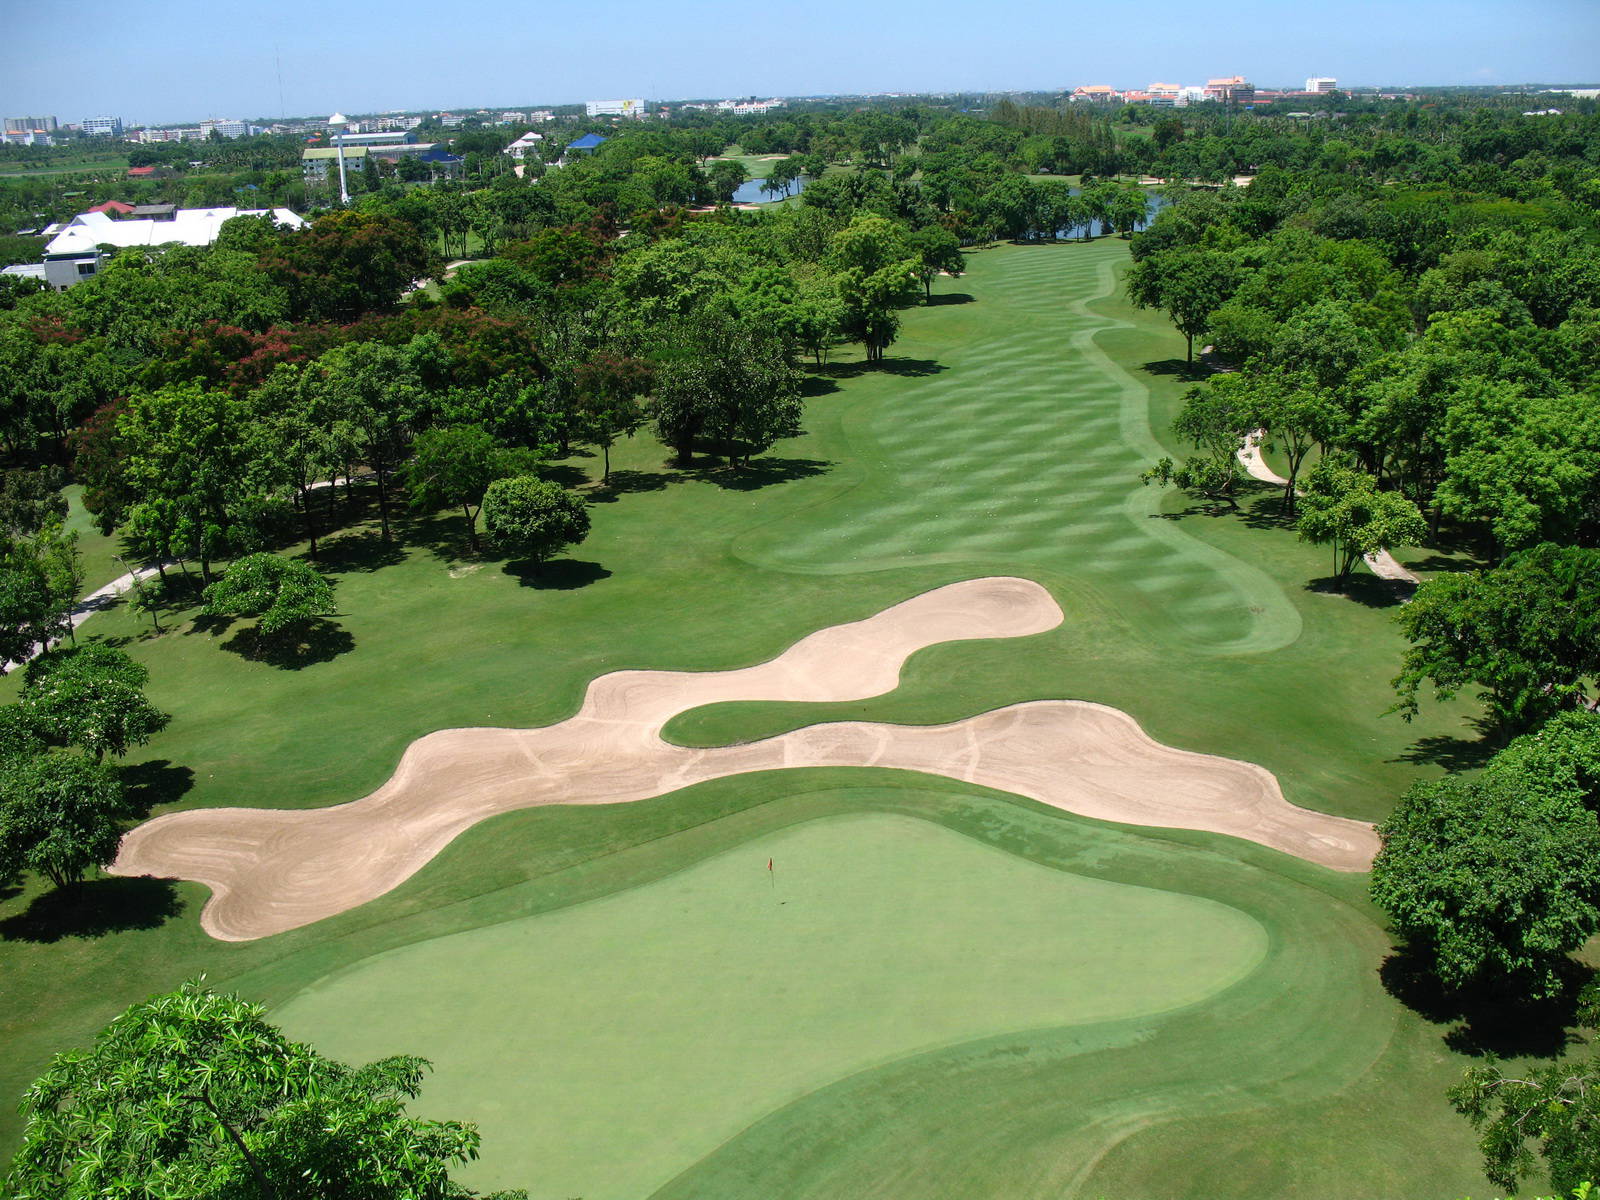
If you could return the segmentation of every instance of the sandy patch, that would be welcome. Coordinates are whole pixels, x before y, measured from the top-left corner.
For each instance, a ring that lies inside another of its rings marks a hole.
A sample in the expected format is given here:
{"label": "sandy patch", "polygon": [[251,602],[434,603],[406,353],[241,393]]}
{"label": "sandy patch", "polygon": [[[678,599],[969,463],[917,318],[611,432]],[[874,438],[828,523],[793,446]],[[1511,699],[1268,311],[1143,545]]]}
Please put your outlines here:
{"label": "sandy patch", "polygon": [[762,741],[709,749],[687,749],[662,742],[659,732],[674,715],[705,705],[731,700],[825,702],[864,699],[894,690],[904,661],[917,650],[948,641],[1029,636],[1057,627],[1064,615],[1044,587],[1021,578],[996,577],[952,584],[903,602],[864,620],[817,631],[765,664],[724,672],[621,671],[595,679],[575,717],[537,730],[470,728],[438,731],[410,744],[390,781],[360,801],[312,811],[223,808],[171,813],[138,826],[125,837],[112,873],[202,881],[214,892],[200,919],[207,932],[222,940],[249,940],[312,923],[374,899],[409,878],[463,830],[496,813],[540,805],[617,803],[651,798],[705,780],[756,771],[813,766],[878,766],[930,773],[1013,792],[1071,812],[1122,823],[1213,831],[1240,837],[1340,870],[1365,870],[1378,846],[1371,826],[1290,806],[1270,773],[1252,764],[1174,749],[1151,740],[1128,715],[1098,704],[1035,700],[945,725],[924,727],[855,722],[815,725]]}

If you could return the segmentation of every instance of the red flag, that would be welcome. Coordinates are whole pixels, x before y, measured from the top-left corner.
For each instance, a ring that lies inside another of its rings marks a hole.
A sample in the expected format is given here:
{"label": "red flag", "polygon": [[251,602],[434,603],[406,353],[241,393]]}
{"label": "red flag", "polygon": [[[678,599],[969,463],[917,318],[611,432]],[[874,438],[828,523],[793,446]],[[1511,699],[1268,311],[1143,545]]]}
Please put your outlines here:
{"label": "red flag", "polygon": [[769,872],[773,870],[773,862],[771,858],[769,858],[768,866]]}

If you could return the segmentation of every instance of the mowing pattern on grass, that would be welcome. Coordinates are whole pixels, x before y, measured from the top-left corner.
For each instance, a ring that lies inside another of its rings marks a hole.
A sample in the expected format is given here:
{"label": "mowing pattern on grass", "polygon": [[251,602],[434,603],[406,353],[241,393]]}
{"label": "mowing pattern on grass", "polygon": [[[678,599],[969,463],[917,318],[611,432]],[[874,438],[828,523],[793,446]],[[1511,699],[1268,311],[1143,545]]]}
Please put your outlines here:
{"label": "mowing pattern on grass", "polygon": [[1148,427],[1148,389],[1101,349],[1095,336],[1126,323],[1088,310],[1087,299],[1112,293],[1114,258],[1098,247],[1074,256],[1041,249],[1015,256],[1004,276],[986,281],[984,301],[1005,307],[1011,321],[941,357],[938,372],[893,392],[856,427],[866,457],[884,459],[887,468],[868,485],[869,495],[848,494],[833,520],[818,520],[816,512],[765,529],[741,547],[752,560],[788,570],[831,572],[878,570],[921,560],[1035,562],[1069,569],[1086,583],[1131,590],[1153,632],[1197,652],[1231,654],[1272,650],[1293,641],[1301,629],[1299,615],[1278,586],[1264,574],[1155,518],[1161,492],[1138,484],[1138,474],[1162,453]]}
{"label": "mowing pattern on grass", "polygon": [[198,879],[215,892],[201,921],[218,938],[244,940],[285,931],[368,902],[406,880],[470,825],[502,812],[543,804],[634,802],[723,775],[796,767],[871,766],[925,771],[1012,791],[1076,813],[1125,822],[1230,833],[1342,870],[1365,870],[1378,847],[1371,826],[1287,805],[1270,773],[1252,765],[1160,746],[1116,710],[1069,700],[1015,705],[948,725],[922,728],[852,722],[811,726],[765,741],[714,749],[685,749],[662,742],[660,731],[673,716],[700,705],[726,700],[816,702],[867,698],[895,689],[903,662],[917,650],[954,639],[1023,637],[1056,627],[1064,615],[1046,590],[1025,579],[991,578],[952,584],[906,601],[865,620],[816,632],[763,665],[721,673],[617,672],[594,681],[577,716],[539,730],[460,729],[440,731],[412,744],[391,782],[358,802],[314,811],[219,809],[167,814],[128,833],[112,870],[117,874]]}
{"label": "mowing pattern on grass", "polygon": [[1030,1030],[1135,1020],[1200,1001],[1244,977],[1267,953],[1266,930],[1241,912],[1206,899],[1094,880],[1032,863],[926,822],[889,814],[817,820],[746,844],[653,884],[598,901],[432,941],[372,958],[317,984],[274,1014],[289,1031],[340,1057],[363,1062],[403,1045],[438,1064],[426,1092],[430,1109],[478,1121],[497,1158],[492,1177],[536,1182],[537,1195],[638,1200],[735,1136],[759,1117],[857,1071],[954,1043]]}

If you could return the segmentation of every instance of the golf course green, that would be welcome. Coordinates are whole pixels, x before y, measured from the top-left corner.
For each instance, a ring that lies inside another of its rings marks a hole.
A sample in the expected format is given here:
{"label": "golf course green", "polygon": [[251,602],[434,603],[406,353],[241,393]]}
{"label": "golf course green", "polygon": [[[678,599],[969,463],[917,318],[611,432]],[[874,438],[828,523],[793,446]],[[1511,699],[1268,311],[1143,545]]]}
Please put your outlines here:
{"label": "golf course green", "polygon": [[[482,821],[393,891],[354,910],[256,942],[215,942],[199,931],[200,885],[98,880],[116,917],[69,936],[39,934],[37,884],[0,908],[0,1092],[16,1097],[54,1052],[81,1043],[124,1006],[194,974],[268,1004],[275,1021],[341,1059],[416,1052],[435,1062],[417,1110],[481,1123],[484,1156],[462,1176],[475,1187],[525,1187],[534,1199],[832,1197],[1447,1197],[1485,1193],[1471,1132],[1442,1099],[1465,1061],[1380,985],[1377,969],[1390,943],[1357,875],[1336,873],[1235,838],[1098,823],[955,780],[865,767],[735,775],[632,804],[531,808]],[[413,517],[386,550],[370,508],[324,549],[350,648],[291,672],[228,651],[230,633],[178,619],[162,637],[122,606],[95,618],[79,634],[125,640],[173,724],[132,758],[160,812],[200,806],[315,807],[356,799],[380,785],[415,738],[451,726],[544,726],[573,715],[590,680],[619,669],[725,670],[767,661],[802,637],[964,578],[1017,574],[1047,587],[1066,620],[1035,638],[937,644],[912,656],[891,693],[843,703],[731,702],[682,713],[664,733],[683,745],[727,745],[827,720],[946,723],[1029,699],[1087,699],[1126,711],[1158,742],[1266,766],[1292,804],[1370,821],[1474,737],[1469,704],[1429,706],[1413,725],[1384,714],[1402,643],[1383,590],[1324,591],[1325,553],[1297,542],[1264,485],[1230,515],[1139,484],[1138,473],[1174,445],[1167,424],[1191,378],[1167,320],[1121,299],[1126,241],[984,249],[905,319],[883,369],[865,369],[852,350],[812,375],[805,430],[736,474],[713,464],[682,473],[645,434],[613,450],[614,487],[598,488],[599,460],[577,455],[552,469],[591,498],[592,536],[538,579],[466,553],[459,515]],[[0,1109],[0,1151],[15,1146],[18,1121]]]}

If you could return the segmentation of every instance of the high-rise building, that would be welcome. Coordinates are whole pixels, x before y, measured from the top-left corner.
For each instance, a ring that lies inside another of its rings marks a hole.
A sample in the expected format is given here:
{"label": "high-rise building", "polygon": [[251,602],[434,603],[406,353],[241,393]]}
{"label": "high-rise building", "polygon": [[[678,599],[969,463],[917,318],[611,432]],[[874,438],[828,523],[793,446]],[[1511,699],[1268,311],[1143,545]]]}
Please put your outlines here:
{"label": "high-rise building", "polygon": [[236,120],[208,120],[201,122],[199,127],[202,132],[202,136],[208,136],[214,129],[221,137],[230,138],[246,137],[250,132],[250,128],[245,122]]}
{"label": "high-rise building", "polygon": [[4,131],[8,133],[26,133],[36,131],[49,133],[57,131],[58,127],[57,117],[52,116],[27,116],[15,118],[4,118]]}
{"label": "high-rise building", "polygon": [[1335,91],[1338,79],[1331,77],[1307,77],[1304,90],[1309,93],[1324,94]]}
{"label": "high-rise building", "polygon": [[82,131],[86,134],[92,136],[103,136],[120,137],[123,132],[123,124],[121,118],[106,116],[85,118],[81,124]]}

